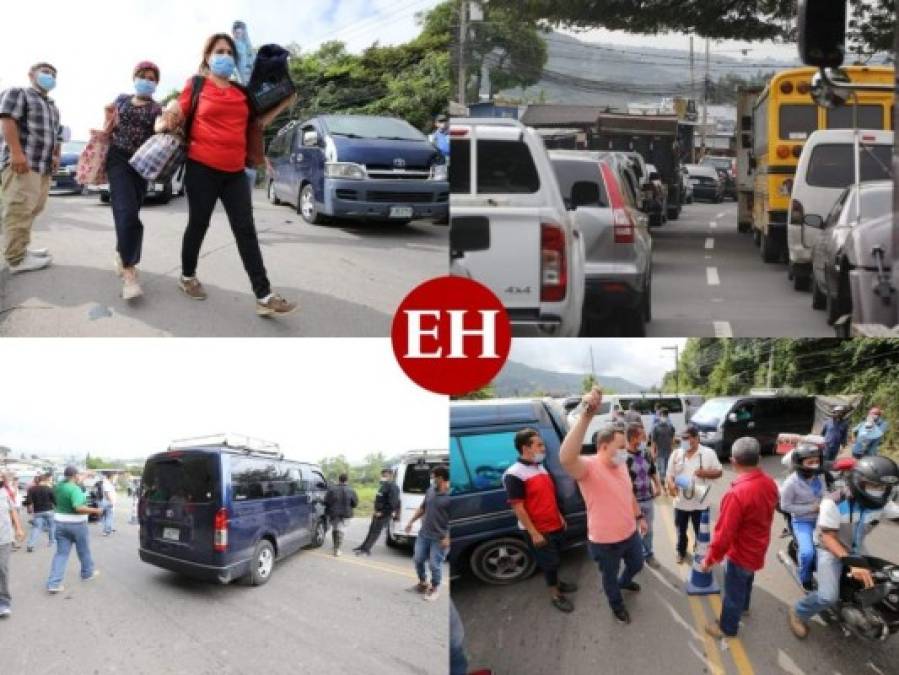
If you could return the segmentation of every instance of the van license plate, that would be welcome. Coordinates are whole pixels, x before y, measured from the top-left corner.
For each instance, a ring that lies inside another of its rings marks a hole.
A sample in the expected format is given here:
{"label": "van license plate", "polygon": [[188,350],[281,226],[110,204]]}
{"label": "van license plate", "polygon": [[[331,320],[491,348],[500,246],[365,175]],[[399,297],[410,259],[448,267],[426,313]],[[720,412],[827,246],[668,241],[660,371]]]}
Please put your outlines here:
{"label": "van license plate", "polygon": [[180,541],[180,530],[176,528],[163,528],[163,539],[175,541]]}
{"label": "van license plate", "polygon": [[391,207],[390,212],[390,218],[413,218],[413,207]]}

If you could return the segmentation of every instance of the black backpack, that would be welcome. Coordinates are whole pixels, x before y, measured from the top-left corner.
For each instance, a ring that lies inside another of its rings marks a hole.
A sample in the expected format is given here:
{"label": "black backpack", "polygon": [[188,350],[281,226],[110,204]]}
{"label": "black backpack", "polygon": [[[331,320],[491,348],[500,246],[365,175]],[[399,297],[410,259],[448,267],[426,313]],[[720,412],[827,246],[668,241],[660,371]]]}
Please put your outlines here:
{"label": "black backpack", "polygon": [[98,502],[103,500],[103,479],[98,479],[94,485],[93,496]]}

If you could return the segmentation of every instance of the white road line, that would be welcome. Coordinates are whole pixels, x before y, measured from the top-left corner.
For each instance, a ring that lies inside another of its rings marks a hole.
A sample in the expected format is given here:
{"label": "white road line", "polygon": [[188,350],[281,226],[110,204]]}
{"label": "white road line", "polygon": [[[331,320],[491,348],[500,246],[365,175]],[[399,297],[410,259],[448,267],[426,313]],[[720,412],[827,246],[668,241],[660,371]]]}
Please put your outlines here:
{"label": "white road line", "polygon": [[717,215],[717,218],[719,218],[719,219],[724,217],[728,214],[726,212],[722,212]]}
{"label": "white road line", "polygon": [[723,321],[717,321],[713,322],[715,337],[722,338],[733,338],[733,333],[732,328],[729,322]]}
{"label": "white road line", "polygon": [[716,221],[710,221],[709,225],[711,229],[716,229],[718,225]]}
{"label": "white road line", "polygon": [[714,249],[714,239],[712,238],[707,238],[705,242],[705,249],[710,250]]}
{"label": "white road line", "polygon": [[706,271],[707,271],[707,279],[708,285],[713,286],[720,286],[720,279],[718,273],[717,267],[708,267]]}

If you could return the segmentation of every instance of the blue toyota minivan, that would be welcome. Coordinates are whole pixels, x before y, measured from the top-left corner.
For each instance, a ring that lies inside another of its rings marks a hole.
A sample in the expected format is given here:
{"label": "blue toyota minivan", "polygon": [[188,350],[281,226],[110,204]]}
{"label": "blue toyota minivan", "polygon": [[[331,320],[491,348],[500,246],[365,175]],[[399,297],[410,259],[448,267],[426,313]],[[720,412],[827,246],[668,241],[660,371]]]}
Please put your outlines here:
{"label": "blue toyota minivan", "polygon": [[312,464],[284,459],[280,452],[226,439],[210,438],[174,443],[169,450],[149,457],[144,466],[138,510],[140,529],[139,556],[145,562],[200,579],[224,583],[239,579],[255,586],[269,581],[275,561],[306,547],[311,548],[322,546],[328,525],[324,514],[324,499],[327,483],[319,467]]}
{"label": "blue toyota minivan", "polygon": [[282,128],[271,142],[266,153],[273,173],[268,180],[268,198],[274,204],[287,203],[295,206],[302,217],[311,224],[323,224],[331,218],[388,222],[404,224],[416,219],[444,221],[448,218],[449,192],[447,169],[443,156],[425,135],[403,120],[391,117],[356,115],[323,115],[300,122],[294,121]]}
{"label": "blue toyota minivan", "polygon": [[[586,508],[577,484],[561,467],[559,451],[567,430],[562,404],[552,399],[517,400],[455,401],[450,404],[451,544],[449,559],[454,576],[469,569],[479,580],[494,584],[509,584],[528,578],[536,569],[536,561],[510,507],[502,481],[503,472],[519,458],[514,443],[515,433],[526,427],[536,428],[546,445],[545,466],[554,479],[559,507],[567,522],[566,534],[568,548],[586,543]],[[583,454],[596,453],[591,443],[584,443]]]}

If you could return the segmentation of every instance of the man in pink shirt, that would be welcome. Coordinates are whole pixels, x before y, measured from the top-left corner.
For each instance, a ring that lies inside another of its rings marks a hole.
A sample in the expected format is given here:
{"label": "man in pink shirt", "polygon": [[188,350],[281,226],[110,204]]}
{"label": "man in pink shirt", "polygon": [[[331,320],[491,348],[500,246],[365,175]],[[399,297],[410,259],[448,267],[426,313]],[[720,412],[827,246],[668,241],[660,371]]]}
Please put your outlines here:
{"label": "man in pink shirt", "polygon": [[[635,497],[626,462],[628,454],[625,443],[625,432],[622,426],[609,426],[602,429],[595,436],[596,454],[592,456],[581,456],[583,442],[587,430],[602,401],[602,393],[597,387],[582,399],[583,412],[565,437],[560,452],[560,461],[565,471],[577,481],[586,505],[588,528],[588,545],[591,557],[597,562],[603,581],[603,588],[616,619],[623,624],[630,623],[630,617],[624,605],[621,589],[638,592],[641,587],[632,579],[643,567],[642,537],[648,532],[648,526]],[[623,574],[619,577],[622,560],[625,565]]]}

